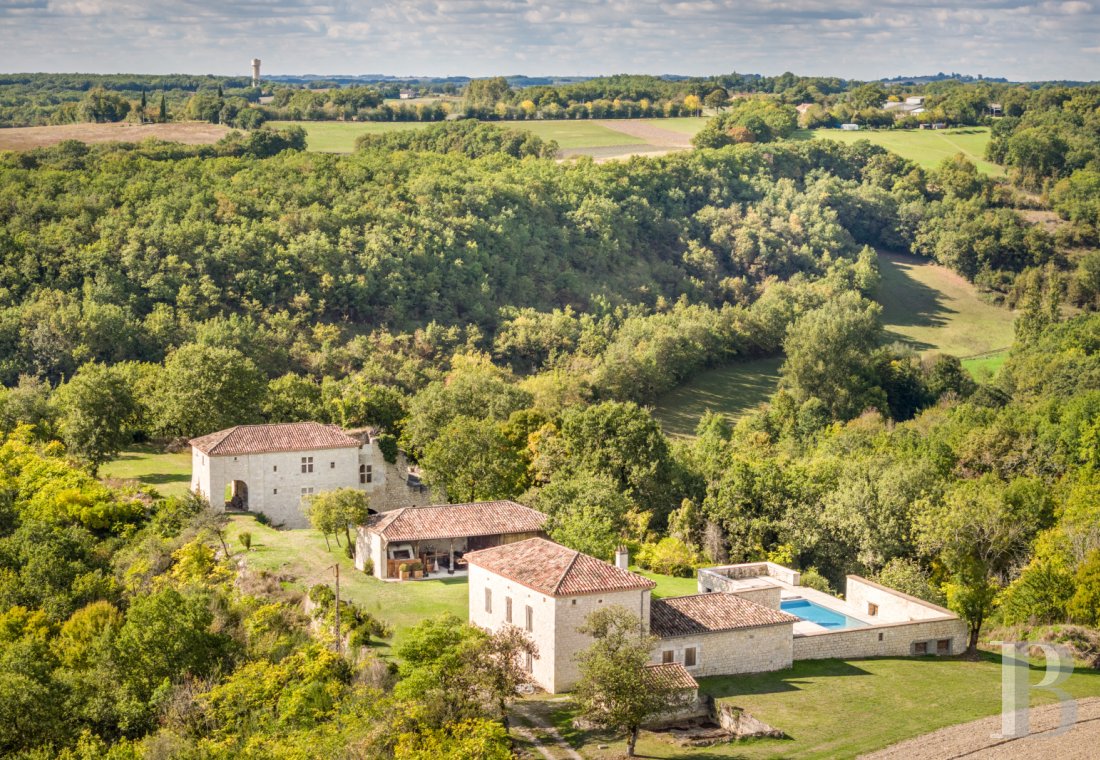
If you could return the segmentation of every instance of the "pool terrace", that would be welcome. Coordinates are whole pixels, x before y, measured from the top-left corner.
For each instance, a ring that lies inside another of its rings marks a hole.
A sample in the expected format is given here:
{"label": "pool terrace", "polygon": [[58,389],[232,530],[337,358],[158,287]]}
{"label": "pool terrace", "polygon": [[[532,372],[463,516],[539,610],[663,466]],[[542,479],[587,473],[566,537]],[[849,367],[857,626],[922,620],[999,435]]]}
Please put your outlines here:
{"label": "pool terrace", "polygon": [[794,660],[827,657],[897,656],[929,654],[958,654],[965,648],[966,625],[949,610],[854,575],[847,575],[845,593],[843,598],[800,585],[800,572],[769,562],[759,562],[699,569],[697,583],[700,593],[721,592],[735,594],[772,608],[787,612],[801,619],[794,626]]}

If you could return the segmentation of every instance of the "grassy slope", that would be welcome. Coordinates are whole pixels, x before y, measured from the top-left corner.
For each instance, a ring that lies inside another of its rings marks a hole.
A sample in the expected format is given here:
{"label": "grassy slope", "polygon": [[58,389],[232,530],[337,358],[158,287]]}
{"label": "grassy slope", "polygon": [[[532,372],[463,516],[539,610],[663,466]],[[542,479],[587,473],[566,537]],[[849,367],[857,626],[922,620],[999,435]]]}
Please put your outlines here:
{"label": "grassy slope", "polygon": [[186,493],[190,485],[191,467],[191,451],[187,450],[179,453],[164,453],[157,449],[148,446],[136,447],[121,453],[118,458],[102,466],[100,470],[101,477],[124,480],[136,480],[143,485],[153,487],[164,496],[181,495]]}
{"label": "grassy slope", "polygon": [[576,148],[589,148],[638,144],[642,142],[639,138],[624,134],[585,120],[566,121],[562,120],[547,120],[543,121],[503,122],[498,123],[504,127],[526,130],[543,139],[556,141],[562,149]]}
{"label": "grassy slope", "polygon": [[[334,584],[333,564],[340,564],[342,598],[349,599],[393,627],[394,633],[390,646],[399,644],[409,629],[424,619],[447,611],[464,620],[468,617],[466,579],[452,579],[444,575],[413,582],[384,582],[356,570],[352,561],[334,541],[328,549],[324,539],[316,530],[276,530],[260,524],[250,516],[237,515],[230,518],[227,541],[233,551],[241,551],[249,566],[261,570],[267,570],[284,578],[287,583],[304,590],[317,583]],[[252,550],[245,555],[237,537],[244,529],[252,534]],[[383,645],[383,653],[391,647]]]}
{"label": "grassy slope", "polygon": [[[981,380],[995,373],[1003,363],[1013,338],[1013,316],[1011,312],[983,301],[973,286],[947,268],[913,257],[883,253],[879,258],[882,279],[876,298],[883,306],[883,322],[890,339],[904,341],[921,353],[948,353],[965,358],[964,365]],[[778,384],[781,358],[737,363],[703,372],[664,396],[656,405],[654,414],[667,434],[675,436],[692,436],[700,416],[708,410],[724,413],[734,419],[767,399]]]}
{"label": "grassy slope", "polygon": [[919,351],[941,352],[963,357],[971,357],[1007,349],[1013,341],[1013,316],[1011,312],[981,300],[973,286],[960,276],[945,267],[914,257],[884,254],[879,256],[881,279],[877,299],[883,307],[883,322],[890,336],[908,343]]}
{"label": "grassy slope", "polygon": [[779,379],[780,358],[768,358],[736,363],[702,372],[662,397],[654,409],[654,414],[666,434],[674,436],[692,436],[700,418],[707,410],[724,413],[732,419],[766,401],[774,391]]}
{"label": "grassy slope", "polygon": [[985,159],[985,147],[989,141],[989,129],[982,127],[941,130],[872,130],[844,131],[836,129],[822,129],[802,132],[801,136],[811,136],[815,139],[829,139],[849,143],[864,139],[893,151],[925,168],[933,168],[944,159],[961,152],[983,172],[994,176],[1004,174],[1003,168]]}
{"label": "grassy slope", "polygon": [[[638,749],[640,755],[652,758],[847,758],[940,728],[995,714],[1000,710],[1000,658],[988,654],[978,663],[957,659],[921,658],[803,661],[784,671],[744,676],[701,679],[702,691],[747,710],[750,714],[785,732],[789,738],[780,740],[753,740],[703,748],[682,748],[671,745],[656,734],[643,733]],[[545,704],[562,733],[590,759],[620,757],[624,743],[569,727],[573,707],[569,702]],[[1076,697],[1100,695],[1100,672],[1079,668],[1062,687]],[[1036,702],[1051,701],[1045,692],[1035,692]],[[1037,668],[1032,671],[1032,683],[1038,682],[1043,672]],[[599,750],[597,744],[610,745],[607,750]]]}

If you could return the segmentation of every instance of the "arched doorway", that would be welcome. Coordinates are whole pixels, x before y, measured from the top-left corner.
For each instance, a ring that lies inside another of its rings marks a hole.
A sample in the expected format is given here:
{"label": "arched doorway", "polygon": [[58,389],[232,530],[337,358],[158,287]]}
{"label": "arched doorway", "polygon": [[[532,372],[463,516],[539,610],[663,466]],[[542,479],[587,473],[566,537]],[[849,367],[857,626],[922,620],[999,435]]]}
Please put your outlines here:
{"label": "arched doorway", "polygon": [[248,489],[247,485],[244,481],[234,480],[229,486],[227,496],[226,506],[228,510],[245,512],[248,511]]}

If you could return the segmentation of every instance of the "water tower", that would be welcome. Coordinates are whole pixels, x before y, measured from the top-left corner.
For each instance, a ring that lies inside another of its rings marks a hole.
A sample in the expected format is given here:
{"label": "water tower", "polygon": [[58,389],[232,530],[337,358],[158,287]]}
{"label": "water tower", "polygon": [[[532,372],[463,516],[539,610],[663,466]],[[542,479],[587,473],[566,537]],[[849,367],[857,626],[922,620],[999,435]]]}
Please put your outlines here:
{"label": "water tower", "polygon": [[260,72],[261,60],[257,58],[253,58],[251,61],[252,75],[252,86],[257,88],[260,84]]}

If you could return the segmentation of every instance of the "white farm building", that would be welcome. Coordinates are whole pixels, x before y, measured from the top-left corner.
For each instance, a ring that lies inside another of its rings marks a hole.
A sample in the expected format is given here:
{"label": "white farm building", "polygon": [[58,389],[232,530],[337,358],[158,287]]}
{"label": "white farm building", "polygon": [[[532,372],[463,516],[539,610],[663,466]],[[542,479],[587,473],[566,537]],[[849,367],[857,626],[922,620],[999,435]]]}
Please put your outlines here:
{"label": "white farm building", "polygon": [[191,490],[204,496],[216,507],[263,513],[272,523],[289,527],[308,527],[308,521],[300,509],[302,500],[315,493],[348,487],[360,489],[372,495],[382,495],[386,485],[386,466],[377,444],[368,438],[364,441],[347,434],[338,427],[315,422],[236,426],[191,440],[192,454]]}

